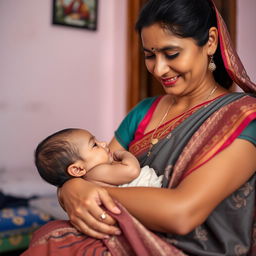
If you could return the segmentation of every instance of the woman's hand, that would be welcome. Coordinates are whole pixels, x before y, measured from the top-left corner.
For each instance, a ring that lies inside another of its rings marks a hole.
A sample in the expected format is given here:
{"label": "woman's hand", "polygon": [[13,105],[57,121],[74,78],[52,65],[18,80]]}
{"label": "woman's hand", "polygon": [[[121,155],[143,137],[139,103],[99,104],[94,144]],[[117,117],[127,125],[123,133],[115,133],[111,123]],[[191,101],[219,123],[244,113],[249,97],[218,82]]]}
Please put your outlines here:
{"label": "woman's hand", "polygon": [[120,234],[120,230],[115,226],[115,221],[112,217],[105,213],[106,218],[102,218],[100,217],[105,211],[100,207],[103,206],[110,211],[116,214],[120,214],[120,209],[117,207],[108,193],[105,189],[80,178],[75,178],[66,182],[59,190],[59,199],[62,205],[68,214],[71,222],[78,230],[85,234],[95,238],[101,239],[106,238],[110,235],[116,235]]}

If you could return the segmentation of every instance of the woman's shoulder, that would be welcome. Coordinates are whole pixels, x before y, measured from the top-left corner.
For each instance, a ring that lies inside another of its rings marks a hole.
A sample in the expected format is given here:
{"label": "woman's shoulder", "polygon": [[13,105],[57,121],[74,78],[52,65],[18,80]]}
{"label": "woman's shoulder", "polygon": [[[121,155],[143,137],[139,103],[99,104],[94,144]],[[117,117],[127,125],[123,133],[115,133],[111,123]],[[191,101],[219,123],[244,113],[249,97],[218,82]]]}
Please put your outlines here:
{"label": "woman's shoulder", "polygon": [[256,101],[256,94],[254,93],[239,92],[233,92],[229,94],[235,96],[240,96],[241,98],[245,98],[244,97],[249,99],[253,101]]}
{"label": "woman's shoulder", "polygon": [[256,95],[254,94],[242,92],[229,92],[231,93],[226,93],[223,95],[222,95],[215,100],[214,99],[213,105],[216,104],[218,105],[216,106],[227,106],[230,110],[231,111],[241,109],[239,110],[243,111],[248,108],[249,108],[252,110],[256,109]]}
{"label": "woman's shoulder", "polygon": [[242,132],[238,137],[238,138],[246,140],[250,142],[254,145],[256,146],[256,119],[255,119],[251,121]]}
{"label": "woman's shoulder", "polygon": [[234,95],[238,95],[241,97],[237,99],[237,106],[240,107],[241,111],[245,111],[246,109],[250,110],[249,109],[254,112],[256,111],[256,94],[246,93],[240,92],[242,93],[236,92],[238,93],[231,93]]}

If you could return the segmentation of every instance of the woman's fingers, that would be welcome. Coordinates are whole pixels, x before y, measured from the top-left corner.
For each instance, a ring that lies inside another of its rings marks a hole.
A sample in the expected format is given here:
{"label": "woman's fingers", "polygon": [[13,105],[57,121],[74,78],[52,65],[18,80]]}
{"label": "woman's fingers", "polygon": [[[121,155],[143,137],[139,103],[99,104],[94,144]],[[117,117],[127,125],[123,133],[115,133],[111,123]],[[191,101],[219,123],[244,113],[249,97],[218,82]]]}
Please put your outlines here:
{"label": "woman's fingers", "polygon": [[91,201],[90,203],[90,207],[89,208],[87,204],[87,213],[82,216],[83,221],[86,222],[87,226],[97,231],[105,234],[114,235],[120,234],[120,231],[117,226],[113,226],[116,222],[113,218],[102,209],[95,201]]}
{"label": "woman's fingers", "polygon": [[104,238],[109,235],[116,235],[120,234],[120,230],[115,225],[116,221],[112,217],[106,213],[104,214],[102,207],[103,206],[110,211],[116,214],[120,214],[120,209],[116,205],[108,193],[105,189],[89,182],[81,179],[75,179],[72,181],[67,181],[63,186],[61,190],[60,196],[64,204],[66,210],[68,214],[73,225],[79,230],[85,234],[97,238]]}
{"label": "woman's fingers", "polygon": [[81,219],[76,216],[75,217],[71,216],[70,217],[71,223],[83,233],[87,234],[87,235],[102,239],[107,237],[110,235],[118,235],[121,233],[118,227],[104,223],[110,220],[108,219],[113,219],[109,215],[100,208],[100,214],[96,215],[96,217],[89,212],[84,213],[83,217]]}
{"label": "woman's fingers", "polygon": [[103,205],[110,211],[115,214],[120,214],[121,212],[120,210],[114,202],[112,198],[110,196],[106,190],[100,190],[99,192],[99,196]]}
{"label": "woman's fingers", "polygon": [[[74,215],[77,216],[83,220],[87,223],[88,222],[86,213],[90,213],[97,221],[101,221],[102,223],[102,218],[100,218],[100,217],[104,211],[102,210],[101,206],[103,205],[107,208],[105,204],[104,202],[108,201],[107,202],[106,204],[109,205],[108,200],[112,201],[111,197],[108,194],[104,189],[100,188],[98,188],[96,192],[89,195],[88,196],[79,207],[75,207],[74,212],[75,210]],[[110,215],[106,215],[106,218],[104,219],[104,223],[110,225],[114,225],[116,222]],[[114,203],[113,201],[112,206]]]}

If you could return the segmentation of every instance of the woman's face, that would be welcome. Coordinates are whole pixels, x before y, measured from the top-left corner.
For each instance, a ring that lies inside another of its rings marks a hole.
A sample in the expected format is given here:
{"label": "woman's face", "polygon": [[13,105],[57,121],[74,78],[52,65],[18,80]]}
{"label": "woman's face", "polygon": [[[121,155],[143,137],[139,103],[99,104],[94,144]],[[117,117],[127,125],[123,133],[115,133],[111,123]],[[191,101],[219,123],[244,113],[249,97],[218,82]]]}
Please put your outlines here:
{"label": "woman's face", "polygon": [[208,66],[207,46],[199,47],[192,38],[182,38],[175,35],[165,28],[162,27],[157,23],[147,27],[143,28],[141,34],[145,57],[145,63],[148,70],[162,85],[167,94],[180,95],[185,95],[203,86],[207,81],[207,75],[209,75]]}

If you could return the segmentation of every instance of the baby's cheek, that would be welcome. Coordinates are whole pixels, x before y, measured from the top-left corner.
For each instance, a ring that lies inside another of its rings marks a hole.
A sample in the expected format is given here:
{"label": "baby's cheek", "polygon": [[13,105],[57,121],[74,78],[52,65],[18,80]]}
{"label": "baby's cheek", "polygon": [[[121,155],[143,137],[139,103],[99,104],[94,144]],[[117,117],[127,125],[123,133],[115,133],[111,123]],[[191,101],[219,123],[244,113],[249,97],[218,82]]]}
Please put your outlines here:
{"label": "baby's cheek", "polygon": [[112,156],[109,157],[109,162],[110,164],[113,163],[114,160]]}

